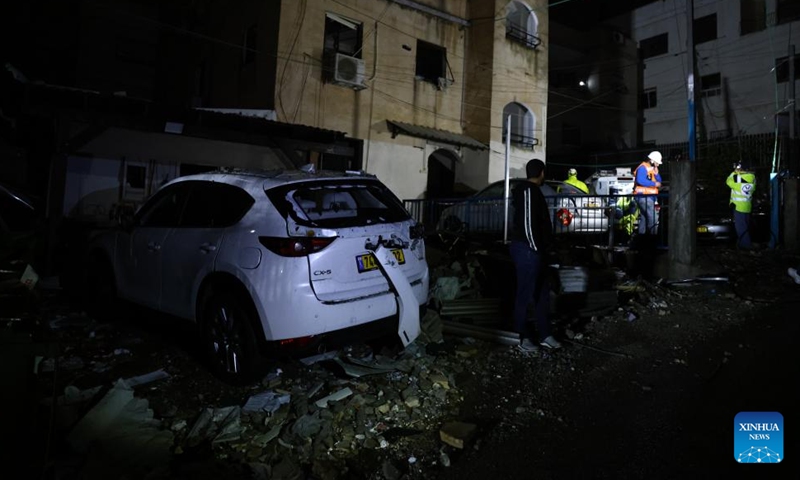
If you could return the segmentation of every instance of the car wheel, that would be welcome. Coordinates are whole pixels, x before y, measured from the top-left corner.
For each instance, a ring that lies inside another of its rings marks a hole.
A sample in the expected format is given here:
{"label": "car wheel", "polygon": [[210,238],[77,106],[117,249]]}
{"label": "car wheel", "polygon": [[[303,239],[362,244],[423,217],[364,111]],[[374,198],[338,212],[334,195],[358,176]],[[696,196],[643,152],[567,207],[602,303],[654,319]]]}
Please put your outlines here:
{"label": "car wheel", "polygon": [[212,373],[225,382],[238,385],[253,381],[261,369],[263,360],[258,351],[256,337],[253,328],[255,318],[251,309],[246,308],[247,303],[229,291],[210,292],[208,298],[203,302],[201,327],[205,353]]}
{"label": "car wheel", "polygon": [[112,267],[110,262],[101,255],[97,254],[91,256],[87,265],[86,278],[82,294],[87,311],[94,319],[101,321],[109,321],[116,317],[117,296],[116,285]]}
{"label": "car wheel", "polygon": [[449,215],[443,220],[442,225],[443,230],[447,233],[456,234],[461,233],[464,229],[464,222],[461,221],[461,219],[453,215]]}

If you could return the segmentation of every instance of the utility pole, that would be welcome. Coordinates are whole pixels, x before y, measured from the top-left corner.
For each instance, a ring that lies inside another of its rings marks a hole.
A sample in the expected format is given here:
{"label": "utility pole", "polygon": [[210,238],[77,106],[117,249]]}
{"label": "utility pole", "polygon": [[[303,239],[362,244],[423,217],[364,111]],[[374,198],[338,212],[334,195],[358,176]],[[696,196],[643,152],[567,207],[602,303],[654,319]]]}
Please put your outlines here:
{"label": "utility pole", "polygon": [[695,55],[695,48],[693,34],[693,22],[694,0],[687,0],[687,50],[689,54],[687,81],[688,103],[688,124],[689,160],[693,163],[696,159],[696,122],[695,99],[695,75],[694,68],[696,60]]}
{"label": "utility pole", "polygon": [[[789,175],[783,179],[783,217],[784,221],[783,236],[783,242],[787,250],[794,252],[800,251],[800,177],[800,166],[798,158],[796,127],[796,98],[795,85],[797,73],[795,66],[795,45],[790,45],[788,54],[789,68],[789,88],[788,92],[789,114],[789,137],[787,153]],[[779,204],[780,198],[778,190],[777,172],[771,172],[776,178],[773,184],[773,197],[772,201]],[[772,208],[774,216],[772,224],[773,237],[777,236],[778,230],[778,221],[777,208]]]}
{"label": "utility pole", "polygon": [[670,162],[669,223],[668,242],[669,276],[674,279],[685,278],[694,276],[694,265],[696,261],[696,194],[695,190],[696,180],[696,127],[694,67],[695,63],[695,54],[693,34],[693,0],[687,0],[687,50],[688,70],[687,81],[688,105],[689,161],[674,161]]}
{"label": "utility pole", "polygon": [[790,108],[789,113],[789,160],[788,164],[790,173],[794,175],[798,174],[797,148],[795,144],[796,138],[796,120],[795,91],[796,72],[795,65],[795,47],[793,44],[789,46],[789,53],[788,57],[789,65],[789,96],[788,100]]}

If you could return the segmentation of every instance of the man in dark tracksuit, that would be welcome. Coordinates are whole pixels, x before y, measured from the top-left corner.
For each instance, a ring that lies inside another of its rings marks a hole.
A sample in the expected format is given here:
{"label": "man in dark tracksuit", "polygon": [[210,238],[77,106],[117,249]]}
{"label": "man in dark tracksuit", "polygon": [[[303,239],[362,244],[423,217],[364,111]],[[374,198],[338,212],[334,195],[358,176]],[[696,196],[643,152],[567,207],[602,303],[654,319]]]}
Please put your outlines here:
{"label": "man in dark tracksuit", "polygon": [[[552,336],[549,318],[550,300],[550,290],[547,278],[546,253],[551,246],[553,229],[549,208],[540,187],[543,183],[545,165],[541,160],[533,159],[526,164],[527,181],[515,187],[512,193],[514,212],[512,227],[509,232],[510,246],[510,254],[515,265],[517,284],[513,318],[515,330],[521,335],[520,349],[530,352],[538,351],[538,344],[549,349],[561,348],[560,343]],[[527,308],[533,301],[534,307],[537,338],[527,320]]]}

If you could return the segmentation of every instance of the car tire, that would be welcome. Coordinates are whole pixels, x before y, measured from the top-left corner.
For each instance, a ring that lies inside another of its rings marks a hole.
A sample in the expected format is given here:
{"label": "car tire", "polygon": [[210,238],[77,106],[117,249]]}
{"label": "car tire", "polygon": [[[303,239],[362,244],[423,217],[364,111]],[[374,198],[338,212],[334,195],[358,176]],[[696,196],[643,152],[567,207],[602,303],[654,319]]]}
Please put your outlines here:
{"label": "car tire", "polygon": [[264,368],[264,358],[260,355],[254,327],[256,316],[249,299],[245,299],[229,290],[212,290],[206,295],[201,308],[200,327],[203,346],[203,353],[213,374],[224,382],[234,385],[243,385],[255,380]]}
{"label": "car tire", "polygon": [[111,321],[117,317],[117,295],[116,284],[112,266],[109,260],[101,254],[94,254],[90,256],[87,266],[86,275],[82,295],[87,312],[90,316],[99,321]]}

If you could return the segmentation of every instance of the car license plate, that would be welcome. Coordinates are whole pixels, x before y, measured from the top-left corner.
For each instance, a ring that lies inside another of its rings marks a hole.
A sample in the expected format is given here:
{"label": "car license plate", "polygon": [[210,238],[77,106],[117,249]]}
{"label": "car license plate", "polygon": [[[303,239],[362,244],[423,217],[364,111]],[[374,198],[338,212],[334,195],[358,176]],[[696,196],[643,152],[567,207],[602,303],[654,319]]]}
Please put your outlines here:
{"label": "car license plate", "polygon": [[707,233],[708,231],[708,227],[704,226],[698,226],[697,229],[697,233]]}
{"label": "car license plate", "polygon": [[589,202],[588,205],[589,208],[597,208],[599,206],[598,203],[594,202]]}
{"label": "car license plate", "polygon": [[[361,273],[379,268],[377,259],[371,252],[366,254],[358,255],[356,258],[358,272]],[[404,253],[402,249],[393,249],[392,252],[399,264],[405,264]]]}

